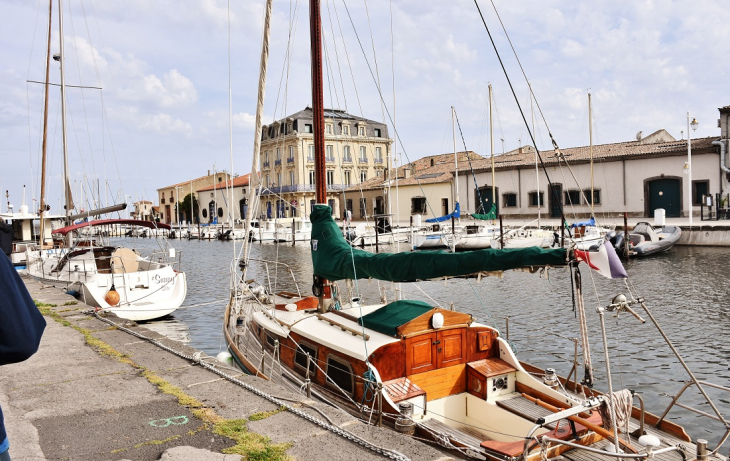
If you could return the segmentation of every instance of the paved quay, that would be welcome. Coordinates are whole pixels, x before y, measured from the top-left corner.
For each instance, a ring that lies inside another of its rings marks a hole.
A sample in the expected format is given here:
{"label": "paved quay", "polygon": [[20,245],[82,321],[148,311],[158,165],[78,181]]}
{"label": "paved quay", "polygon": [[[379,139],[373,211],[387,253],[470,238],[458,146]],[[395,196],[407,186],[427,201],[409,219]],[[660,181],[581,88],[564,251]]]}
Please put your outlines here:
{"label": "paved quay", "polygon": [[[43,313],[48,324],[38,352],[28,361],[0,368],[0,405],[4,411],[12,460],[157,460],[176,461],[257,459],[262,460],[362,460],[387,459],[384,454],[336,434],[275,404],[195,363],[177,356],[98,319],[88,312],[89,308],[57,288],[47,287],[26,276],[24,280],[29,291]],[[343,411],[312,401],[269,382],[218,364],[224,371],[320,420],[330,419],[337,427],[378,447],[398,452],[413,460],[445,460],[453,458],[436,448],[387,429],[368,425]],[[107,319],[191,357],[198,351],[129,322],[108,314]],[[203,361],[214,364],[215,360],[203,354]]]}

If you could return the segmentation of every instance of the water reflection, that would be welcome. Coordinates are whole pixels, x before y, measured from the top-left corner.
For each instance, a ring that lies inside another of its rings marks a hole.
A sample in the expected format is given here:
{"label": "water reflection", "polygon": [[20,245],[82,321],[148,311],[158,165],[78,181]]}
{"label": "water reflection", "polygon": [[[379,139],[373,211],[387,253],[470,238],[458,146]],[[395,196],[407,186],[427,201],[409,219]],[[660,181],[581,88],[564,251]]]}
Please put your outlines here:
{"label": "water reflection", "polygon": [[[730,279],[727,269],[730,248],[676,247],[669,252],[645,259],[629,261],[626,266],[631,281],[608,280],[581,266],[597,389],[605,390],[605,367],[597,306],[607,306],[615,294],[642,296],[662,327],[699,379],[726,385],[730,382],[730,345],[725,331],[730,324],[730,306],[726,299],[730,289]],[[505,320],[509,316],[509,338],[515,343],[520,359],[545,367],[551,366],[564,376],[570,372],[574,353],[573,339],[579,335],[578,322],[573,307],[568,270],[552,268],[546,275],[508,272],[500,279],[438,281],[402,285],[363,279],[349,287],[340,282],[340,293],[363,297],[365,303],[379,302],[383,286],[390,300],[395,298],[395,289],[401,290],[404,297],[423,300],[448,309],[453,301],[455,309],[472,314],[477,321],[496,326],[506,335]],[[661,413],[671,400],[663,394],[675,395],[689,378],[651,322],[642,324],[627,312],[618,317],[606,315],[606,323],[614,388],[629,388],[641,392],[650,411]],[[173,241],[173,245],[182,253],[183,267],[188,277],[188,296],[184,305],[167,324],[186,325],[189,344],[212,355],[225,348],[222,337],[222,317],[226,302],[233,251],[231,242],[207,241]],[[285,264],[253,264],[248,276],[276,290],[311,292],[311,259],[308,246],[268,245],[253,244],[252,258]],[[668,418],[685,426],[690,435],[716,441],[724,431],[719,423],[678,408],[670,413]],[[686,391],[681,401],[711,413],[695,388]],[[710,393],[726,416],[730,418],[730,395],[709,388]],[[154,240],[124,239],[124,244],[142,249],[157,247]],[[639,308],[638,313],[648,320],[648,316]],[[289,269],[298,283],[294,285]]]}

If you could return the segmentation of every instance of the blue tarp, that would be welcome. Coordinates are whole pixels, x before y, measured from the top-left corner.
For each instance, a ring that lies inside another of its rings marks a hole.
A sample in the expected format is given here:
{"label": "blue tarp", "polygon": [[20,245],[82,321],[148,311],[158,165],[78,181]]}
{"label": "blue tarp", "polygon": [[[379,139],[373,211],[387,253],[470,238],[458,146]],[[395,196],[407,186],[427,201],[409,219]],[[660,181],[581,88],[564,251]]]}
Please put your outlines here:
{"label": "blue tarp", "polygon": [[460,218],[460,205],[457,201],[455,208],[455,210],[451,213],[445,216],[434,218],[428,219],[424,222],[432,223],[437,222],[441,222],[446,221],[451,219],[452,217],[457,219]]}
{"label": "blue tarp", "polygon": [[572,228],[586,226],[596,226],[595,218],[591,216],[590,220],[586,221],[578,222],[572,224],[571,227]]}

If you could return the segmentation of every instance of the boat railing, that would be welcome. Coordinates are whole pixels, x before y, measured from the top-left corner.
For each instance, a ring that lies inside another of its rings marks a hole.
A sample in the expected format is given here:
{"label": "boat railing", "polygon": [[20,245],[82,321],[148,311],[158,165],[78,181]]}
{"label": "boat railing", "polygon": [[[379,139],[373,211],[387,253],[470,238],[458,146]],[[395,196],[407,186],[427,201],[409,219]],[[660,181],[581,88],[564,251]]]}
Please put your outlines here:
{"label": "boat railing", "polygon": [[148,257],[149,261],[152,262],[171,266],[173,270],[177,272],[181,272],[181,261],[182,251],[176,249],[173,256],[170,251],[171,246],[167,251],[156,251],[151,253]]}
{"label": "boat railing", "polygon": [[[266,277],[267,289],[268,293],[273,293],[270,265],[277,267],[281,266],[290,274],[296,290],[298,296],[301,296],[301,291],[299,287],[294,273],[292,269],[288,264],[281,262],[261,259],[255,258],[249,258],[249,263],[255,261],[263,264],[266,273]],[[278,285],[277,281],[273,282]]]}
{"label": "boat railing", "polygon": [[730,393],[730,388],[713,383],[699,380],[698,381],[688,380],[676,395],[672,395],[665,393],[660,394],[672,398],[672,400],[662,414],[655,425],[658,427],[666,417],[673,407],[676,406],[714,420],[718,421],[724,425],[726,430],[718,443],[717,447],[713,450],[711,454],[715,454],[719,449],[727,440],[730,435],[730,421],[721,414],[711,414],[686,404],[678,402],[680,398],[686,390],[695,385],[710,387],[725,392]]}

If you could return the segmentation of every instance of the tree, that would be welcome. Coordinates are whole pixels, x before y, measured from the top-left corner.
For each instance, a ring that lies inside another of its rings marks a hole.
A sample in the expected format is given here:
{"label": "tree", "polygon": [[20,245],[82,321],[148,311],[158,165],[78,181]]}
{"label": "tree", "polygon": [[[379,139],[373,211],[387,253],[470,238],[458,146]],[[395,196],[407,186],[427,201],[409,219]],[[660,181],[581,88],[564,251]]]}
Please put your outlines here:
{"label": "tree", "polygon": [[[177,206],[180,205],[180,220],[192,221],[197,224],[199,221],[198,214],[199,216],[199,207],[198,202],[195,196],[191,194],[187,194],[182,202],[177,202],[175,211],[177,214]],[[192,197],[193,211],[192,215],[195,219],[190,220],[191,201]],[[185,218],[182,218],[184,214]]]}

